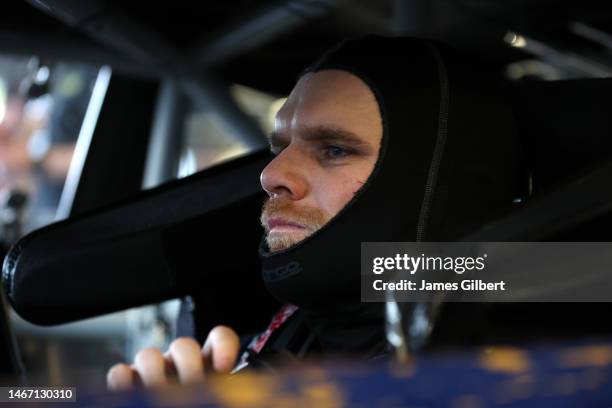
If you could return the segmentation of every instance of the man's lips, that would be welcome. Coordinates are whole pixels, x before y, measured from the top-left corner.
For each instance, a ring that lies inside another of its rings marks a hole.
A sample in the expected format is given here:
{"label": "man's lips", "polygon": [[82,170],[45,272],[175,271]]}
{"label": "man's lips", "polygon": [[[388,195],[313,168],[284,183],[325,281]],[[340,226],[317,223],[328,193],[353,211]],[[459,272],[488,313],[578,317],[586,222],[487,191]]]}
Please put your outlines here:
{"label": "man's lips", "polygon": [[275,229],[279,230],[280,229],[307,229],[306,227],[300,224],[281,218],[276,217],[274,218],[270,218],[267,223],[269,232]]}

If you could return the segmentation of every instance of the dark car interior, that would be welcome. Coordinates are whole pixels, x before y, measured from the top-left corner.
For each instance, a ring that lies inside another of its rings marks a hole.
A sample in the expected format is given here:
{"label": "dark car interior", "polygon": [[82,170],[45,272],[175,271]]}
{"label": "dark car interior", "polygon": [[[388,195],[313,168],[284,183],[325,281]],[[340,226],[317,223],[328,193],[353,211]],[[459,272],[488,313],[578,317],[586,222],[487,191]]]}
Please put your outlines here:
{"label": "dark car interior", "polygon": [[[465,241],[610,241],[612,224],[612,98],[612,24],[612,7],[604,2],[535,0],[506,1],[456,0],[318,0],[142,3],[95,0],[10,0],[0,15],[0,53],[35,55],[44,60],[78,61],[100,67],[63,189],[56,221],[11,239],[3,234],[3,309],[0,313],[1,375],[25,379],[31,370],[12,322],[14,312],[33,325],[53,326],[178,298],[182,299],[172,335],[189,334],[202,341],[212,326],[225,323],[248,335],[264,327],[278,306],[260,282],[257,250],[262,233],[258,220],[263,198],[258,175],[269,159],[265,130],[234,96],[232,85],[245,86],[279,99],[288,94],[302,70],[322,52],[344,38],[367,34],[424,36],[447,42],[471,57],[489,71],[504,77],[521,147],[525,186],[513,205],[496,220],[468,234]],[[609,303],[504,303],[500,304],[442,305],[427,351],[484,344],[609,337]],[[179,177],[187,113],[195,110],[209,113],[231,138],[228,143],[243,146],[239,155],[195,168]]]}

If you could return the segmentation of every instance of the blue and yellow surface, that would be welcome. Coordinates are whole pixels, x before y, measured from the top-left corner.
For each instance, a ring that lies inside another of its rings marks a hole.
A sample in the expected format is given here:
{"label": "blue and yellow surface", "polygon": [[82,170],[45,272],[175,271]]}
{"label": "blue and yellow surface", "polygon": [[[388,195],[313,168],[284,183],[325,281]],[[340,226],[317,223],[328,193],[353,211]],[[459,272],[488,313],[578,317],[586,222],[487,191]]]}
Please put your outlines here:
{"label": "blue and yellow surface", "polygon": [[211,378],[205,387],[172,387],[163,391],[95,394],[79,396],[76,406],[151,407],[183,407],[188,406],[211,407],[389,407],[437,407],[474,408],[494,406],[515,407],[612,407],[612,342],[580,344],[570,344],[524,348],[498,346],[481,349],[466,353],[453,353],[422,356],[403,364],[382,361],[366,364],[354,364],[340,362],[290,369],[272,374],[250,372],[228,377]]}

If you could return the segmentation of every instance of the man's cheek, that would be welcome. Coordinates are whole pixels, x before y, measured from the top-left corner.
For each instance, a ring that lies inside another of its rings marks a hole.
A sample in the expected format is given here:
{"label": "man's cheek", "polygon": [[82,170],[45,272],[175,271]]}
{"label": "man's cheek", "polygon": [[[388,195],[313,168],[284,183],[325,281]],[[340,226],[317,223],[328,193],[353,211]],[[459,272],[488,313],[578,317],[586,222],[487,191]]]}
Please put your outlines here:
{"label": "man's cheek", "polygon": [[319,207],[331,218],[333,217],[349,202],[353,195],[353,193],[345,188],[335,190],[331,189],[327,190],[322,196]]}
{"label": "man's cheek", "polygon": [[344,208],[353,198],[358,191],[363,187],[364,181],[352,178],[351,180],[347,180],[343,185],[343,188],[338,190],[336,194],[336,199],[334,205],[334,215]]}

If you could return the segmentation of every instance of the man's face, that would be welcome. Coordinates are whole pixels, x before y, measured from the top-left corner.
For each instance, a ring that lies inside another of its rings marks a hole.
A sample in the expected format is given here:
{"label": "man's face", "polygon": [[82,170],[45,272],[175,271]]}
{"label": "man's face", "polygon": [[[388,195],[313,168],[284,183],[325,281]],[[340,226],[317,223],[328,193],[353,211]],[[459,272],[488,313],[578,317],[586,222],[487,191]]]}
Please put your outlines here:
{"label": "man's face", "polygon": [[336,70],[325,70],[303,75],[276,116],[274,133],[270,136],[271,150],[276,156],[261,173],[261,184],[269,196],[262,211],[261,222],[265,229],[267,243],[271,251],[283,250],[299,242],[323,226],[347,204],[368,178],[377,160],[383,131],[381,118],[375,97],[369,88],[362,80],[346,71]]}

